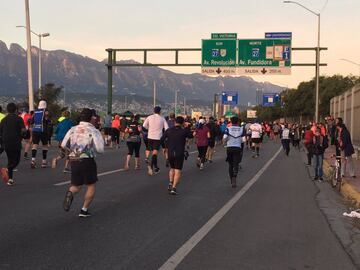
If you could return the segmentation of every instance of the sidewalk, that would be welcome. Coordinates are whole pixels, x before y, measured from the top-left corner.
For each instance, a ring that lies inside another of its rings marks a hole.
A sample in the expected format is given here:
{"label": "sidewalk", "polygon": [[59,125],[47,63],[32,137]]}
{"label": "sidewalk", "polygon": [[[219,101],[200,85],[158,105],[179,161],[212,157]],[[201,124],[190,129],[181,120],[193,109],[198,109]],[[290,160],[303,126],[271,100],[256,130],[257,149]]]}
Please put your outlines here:
{"label": "sidewalk", "polygon": [[[346,198],[350,200],[358,206],[360,207],[360,160],[356,160],[354,157],[354,161],[356,178],[349,177],[349,175],[346,175],[343,179],[343,184],[341,190],[341,194]],[[325,153],[324,160],[324,172],[326,176],[329,176],[331,170],[330,166],[334,164],[335,160],[330,158],[330,156],[335,154],[335,150],[334,146],[329,146]]]}

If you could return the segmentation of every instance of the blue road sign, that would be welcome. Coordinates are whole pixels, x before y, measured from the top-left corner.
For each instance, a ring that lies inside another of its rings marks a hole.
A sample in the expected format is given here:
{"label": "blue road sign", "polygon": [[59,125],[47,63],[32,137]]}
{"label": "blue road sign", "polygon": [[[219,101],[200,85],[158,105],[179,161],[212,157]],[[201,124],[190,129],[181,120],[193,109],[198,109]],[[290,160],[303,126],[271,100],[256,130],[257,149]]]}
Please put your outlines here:
{"label": "blue road sign", "polygon": [[265,33],[265,38],[274,39],[292,39],[292,32],[269,32]]}
{"label": "blue road sign", "polygon": [[225,91],[223,92],[222,93],[222,104],[225,105],[229,105],[234,106],[238,104],[238,92],[232,91]]}
{"label": "blue road sign", "polygon": [[267,93],[263,94],[263,106],[266,107],[271,107],[276,105],[276,103],[280,102],[280,94],[274,93]]}

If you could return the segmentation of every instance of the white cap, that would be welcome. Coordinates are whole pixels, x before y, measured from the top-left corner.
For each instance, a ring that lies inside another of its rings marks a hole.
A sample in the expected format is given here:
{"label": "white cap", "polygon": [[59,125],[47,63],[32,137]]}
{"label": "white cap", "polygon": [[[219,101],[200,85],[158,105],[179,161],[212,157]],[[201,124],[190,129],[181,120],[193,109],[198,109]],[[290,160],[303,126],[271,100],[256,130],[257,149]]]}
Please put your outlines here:
{"label": "white cap", "polygon": [[205,124],[205,120],[204,119],[200,119],[199,122],[201,124]]}
{"label": "white cap", "polygon": [[46,109],[47,105],[46,101],[44,100],[42,100],[39,102],[38,109]]}

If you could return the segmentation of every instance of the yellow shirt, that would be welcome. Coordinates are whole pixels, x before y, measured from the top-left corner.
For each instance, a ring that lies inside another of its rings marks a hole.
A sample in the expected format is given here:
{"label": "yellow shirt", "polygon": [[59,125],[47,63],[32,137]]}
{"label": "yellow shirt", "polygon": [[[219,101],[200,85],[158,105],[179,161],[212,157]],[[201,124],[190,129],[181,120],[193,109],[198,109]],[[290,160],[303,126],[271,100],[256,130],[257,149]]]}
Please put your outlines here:
{"label": "yellow shirt", "polygon": [[0,114],[0,122],[5,118],[5,114],[1,113]]}

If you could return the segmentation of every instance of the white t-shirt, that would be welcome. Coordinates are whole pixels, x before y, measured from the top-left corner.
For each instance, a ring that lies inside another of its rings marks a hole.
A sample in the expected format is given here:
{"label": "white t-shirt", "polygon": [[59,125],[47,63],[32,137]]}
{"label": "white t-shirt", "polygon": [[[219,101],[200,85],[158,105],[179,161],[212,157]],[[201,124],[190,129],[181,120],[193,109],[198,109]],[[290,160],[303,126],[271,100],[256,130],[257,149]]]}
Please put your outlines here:
{"label": "white t-shirt", "polygon": [[290,130],[288,128],[284,128],[282,132],[282,139],[289,139]]}
{"label": "white t-shirt", "polygon": [[148,139],[156,140],[160,140],[163,134],[163,128],[164,130],[168,129],[168,125],[166,121],[163,117],[158,114],[154,114],[149,116],[148,116],[144,122],[143,127],[147,129],[148,131]]}
{"label": "white t-shirt", "polygon": [[262,130],[262,126],[260,125],[261,124],[255,123],[250,126],[251,134],[251,138],[261,138]]}

